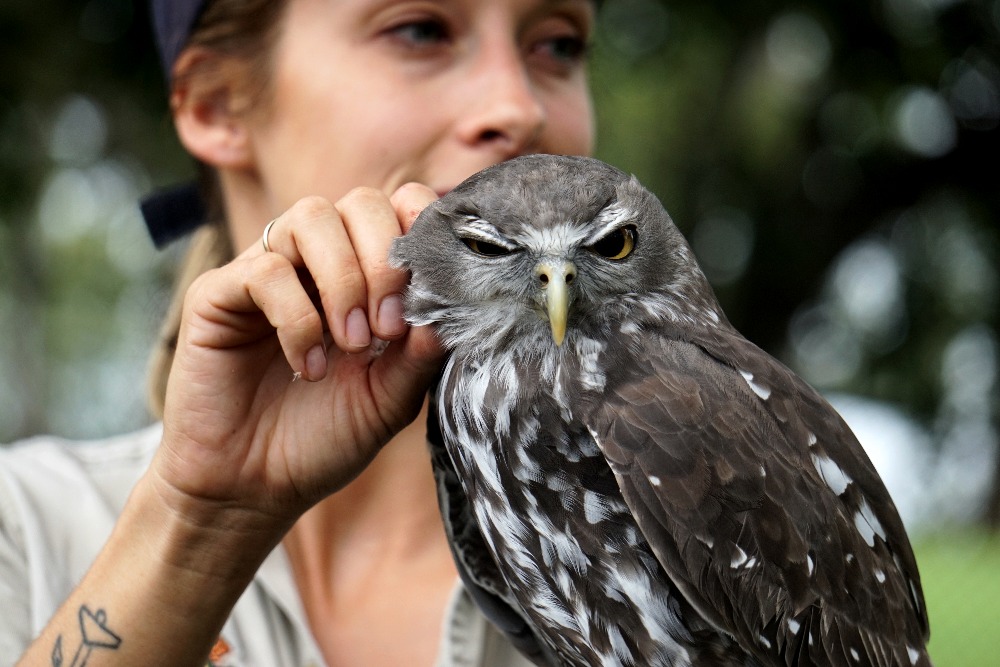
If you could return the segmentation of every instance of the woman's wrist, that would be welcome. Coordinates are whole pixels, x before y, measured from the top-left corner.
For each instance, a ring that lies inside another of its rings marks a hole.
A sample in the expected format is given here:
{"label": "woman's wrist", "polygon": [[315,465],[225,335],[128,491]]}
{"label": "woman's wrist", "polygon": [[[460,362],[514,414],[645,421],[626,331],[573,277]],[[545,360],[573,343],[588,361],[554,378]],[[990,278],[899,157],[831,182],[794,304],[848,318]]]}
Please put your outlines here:
{"label": "woman's wrist", "polygon": [[122,516],[121,524],[133,523],[133,531],[141,535],[149,557],[158,561],[165,567],[175,569],[178,576],[189,577],[194,581],[201,579],[207,584],[214,580],[225,586],[226,582],[244,581],[248,583],[263,561],[294,523],[294,518],[281,516],[237,501],[194,497],[172,486],[151,469],[137,485]]}
{"label": "woman's wrist", "polygon": [[[113,531],[87,574],[29,649],[18,665],[49,665],[51,656],[74,655],[78,648],[96,652],[93,662],[110,665],[159,665],[200,667],[235,605],[265,558],[280,540],[285,528],[264,515],[238,507],[182,500],[151,470],[136,485]],[[103,638],[97,643],[90,642],[84,634],[89,630]]]}

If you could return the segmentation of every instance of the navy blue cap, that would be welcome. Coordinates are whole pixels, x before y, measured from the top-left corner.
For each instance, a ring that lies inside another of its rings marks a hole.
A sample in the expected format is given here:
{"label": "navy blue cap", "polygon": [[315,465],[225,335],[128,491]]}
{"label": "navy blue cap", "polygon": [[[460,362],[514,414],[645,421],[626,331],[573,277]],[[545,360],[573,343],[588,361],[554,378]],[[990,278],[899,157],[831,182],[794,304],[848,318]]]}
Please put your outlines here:
{"label": "navy blue cap", "polygon": [[191,31],[206,4],[206,0],[150,0],[153,27],[163,69],[167,79],[170,80],[170,73],[176,60],[187,41]]}
{"label": "navy blue cap", "polygon": [[[205,206],[196,183],[190,183],[156,192],[140,201],[140,208],[148,230],[156,248],[162,248],[171,242],[184,236],[206,222]],[[193,28],[205,5],[207,0],[150,0],[150,10],[155,38],[165,78],[169,84],[174,63],[186,44]]]}
{"label": "navy blue cap", "polygon": [[207,221],[207,216],[204,202],[197,184],[192,182],[156,192],[142,199],[140,208],[149,233],[156,247],[161,248],[195,230]]}

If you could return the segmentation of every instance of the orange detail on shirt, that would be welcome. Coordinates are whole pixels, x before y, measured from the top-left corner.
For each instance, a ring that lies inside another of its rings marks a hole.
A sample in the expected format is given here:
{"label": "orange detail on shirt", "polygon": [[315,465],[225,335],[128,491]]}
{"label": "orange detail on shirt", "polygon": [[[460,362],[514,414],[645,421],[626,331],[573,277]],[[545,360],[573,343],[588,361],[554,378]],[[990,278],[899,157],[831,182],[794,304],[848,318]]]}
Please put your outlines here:
{"label": "orange detail on shirt", "polygon": [[214,663],[226,656],[230,652],[231,648],[227,642],[221,637],[220,637],[215,644],[212,649],[209,656],[210,663]]}

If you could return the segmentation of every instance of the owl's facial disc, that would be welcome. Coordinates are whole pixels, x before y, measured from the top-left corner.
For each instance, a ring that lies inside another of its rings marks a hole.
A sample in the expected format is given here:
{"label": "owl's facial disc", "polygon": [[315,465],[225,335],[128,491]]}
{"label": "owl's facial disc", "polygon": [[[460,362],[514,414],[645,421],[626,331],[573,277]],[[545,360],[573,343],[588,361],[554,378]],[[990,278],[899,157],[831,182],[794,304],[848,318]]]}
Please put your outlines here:
{"label": "owl's facial disc", "polygon": [[535,274],[542,288],[542,298],[551,328],[553,339],[557,346],[561,346],[565,336],[569,307],[569,286],[576,276],[577,271],[576,267],[572,262],[563,260],[542,260],[536,265]]}

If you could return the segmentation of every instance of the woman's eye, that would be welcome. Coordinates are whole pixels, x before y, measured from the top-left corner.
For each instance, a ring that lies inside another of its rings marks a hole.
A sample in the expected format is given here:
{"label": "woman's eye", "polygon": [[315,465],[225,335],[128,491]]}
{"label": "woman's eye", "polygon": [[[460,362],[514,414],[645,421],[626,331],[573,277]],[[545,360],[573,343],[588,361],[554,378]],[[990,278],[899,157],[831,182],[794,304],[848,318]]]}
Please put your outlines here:
{"label": "woman's eye", "polygon": [[588,247],[589,250],[607,259],[614,260],[621,260],[631,254],[635,247],[636,239],[636,229],[630,225],[615,230]]}
{"label": "woman's eye", "polygon": [[463,238],[462,240],[469,249],[476,254],[487,257],[497,257],[512,254],[512,250],[500,245],[473,238]]}
{"label": "woman's eye", "polygon": [[577,17],[551,16],[540,21],[534,30],[527,35],[529,57],[539,68],[560,75],[567,75],[576,71],[586,62],[589,48],[588,37],[592,20],[585,16]]}
{"label": "woman's eye", "polygon": [[588,43],[583,39],[574,35],[568,35],[548,39],[538,45],[538,50],[554,60],[569,64],[574,64],[585,60],[588,50]]}
{"label": "woman's eye", "polygon": [[401,41],[411,46],[418,47],[434,46],[446,42],[450,37],[448,28],[442,20],[430,18],[405,22],[387,31]]}

